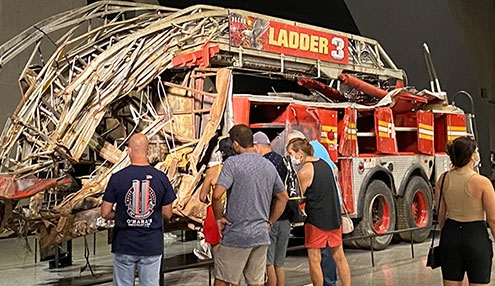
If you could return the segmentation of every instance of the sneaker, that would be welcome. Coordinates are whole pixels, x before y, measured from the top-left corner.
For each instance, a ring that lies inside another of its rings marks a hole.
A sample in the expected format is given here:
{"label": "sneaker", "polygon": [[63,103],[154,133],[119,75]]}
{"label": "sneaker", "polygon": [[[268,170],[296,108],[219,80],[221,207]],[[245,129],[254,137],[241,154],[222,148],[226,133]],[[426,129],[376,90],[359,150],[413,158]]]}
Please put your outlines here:
{"label": "sneaker", "polygon": [[199,250],[195,248],[193,250],[194,255],[199,259],[202,260],[206,260],[210,259],[209,257],[204,254]]}
{"label": "sneaker", "polygon": [[171,233],[164,233],[163,236],[164,239],[167,240],[173,240],[177,239],[177,236]]}

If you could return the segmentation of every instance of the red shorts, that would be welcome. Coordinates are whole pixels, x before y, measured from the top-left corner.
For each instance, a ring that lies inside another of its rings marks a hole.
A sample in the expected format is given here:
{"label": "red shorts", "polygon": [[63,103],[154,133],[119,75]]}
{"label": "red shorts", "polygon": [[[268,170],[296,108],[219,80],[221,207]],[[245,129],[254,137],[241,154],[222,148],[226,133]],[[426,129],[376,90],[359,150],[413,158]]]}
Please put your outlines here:
{"label": "red shorts", "polygon": [[206,242],[213,245],[218,244],[220,241],[220,233],[214,215],[212,206],[211,205],[207,207],[207,210],[205,219],[203,223],[203,233],[205,237],[205,242]]}
{"label": "red shorts", "polygon": [[328,242],[328,247],[334,247],[338,246],[342,244],[342,225],[340,228],[332,230],[322,230],[311,224],[307,223],[304,225],[305,235],[305,248],[325,248]]}

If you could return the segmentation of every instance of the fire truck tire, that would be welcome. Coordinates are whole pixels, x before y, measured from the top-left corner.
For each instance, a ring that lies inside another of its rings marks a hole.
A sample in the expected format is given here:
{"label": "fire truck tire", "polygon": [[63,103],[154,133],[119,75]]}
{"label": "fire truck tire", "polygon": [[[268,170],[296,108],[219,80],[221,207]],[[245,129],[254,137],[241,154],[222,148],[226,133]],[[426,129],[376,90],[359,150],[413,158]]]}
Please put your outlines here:
{"label": "fire truck tire", "polygon": [[[368,185],[365,195],[363,205],[362,219],[355,228],[350,237],[356,237],[370,235],[374,233],[373,229],[379,234],[394,230],[396,225],[395,202],[390,189],[383,181],[375,180]],[[373,238],[373,250],[383,250],[389,245],[393,237],[393,233],[389,235],[378,236]],[[364,239],[351,239],[346,241],[345,245],[353,248],[370,249],[371,247],[371,242],[369,238]]]}
{"label": "fire truck tire", "polygon": [[428,238],[433,217],[432,196],[432,192],[429,183],[419,176],[412,176],[407,185],[403,196],[397,199],[397,229],[404,229],[416,227],[428,227],[425,229],[418,230],[413,232],[411,238],[411,232],[407,232],[399,233],[400,238],[405,241],[422,242]]}

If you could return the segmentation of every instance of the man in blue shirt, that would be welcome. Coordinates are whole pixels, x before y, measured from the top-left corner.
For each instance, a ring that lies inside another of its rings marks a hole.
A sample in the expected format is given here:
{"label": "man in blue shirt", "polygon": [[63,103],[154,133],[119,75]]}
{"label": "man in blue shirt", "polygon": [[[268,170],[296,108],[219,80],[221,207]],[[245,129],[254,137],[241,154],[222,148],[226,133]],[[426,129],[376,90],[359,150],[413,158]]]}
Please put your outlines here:
{"label": "man in blue shirt", "polygon": [[[284,266],[289,239],[290,235],[291,225],[289,221],[288,207],[286,206],[285,210],[277,221],[273,225],[270,231],[270,245],[267,252],[267,281],[266,285],[268,286],[285,285],[285,279]],[[286,180],[288,171],[282,156],[272,150],[268,136],[260,131],[253,134],[253,142],[257,153],[270,161],[275,167],[279,175],[284,183]]]}
{"label": "man in blue shirt", "polygon": [[149,165],[147,157],[148,147],[148,138],[143,134],[134,134],[130,139],[127,151],[130,157],[131,165],[112,175],[105,191],[101,208],[101,216],[107,220],[115,219],[112,245],[113,261],[113,279],[114,285],[134,285],[135,275],[136,267],[139,274],[139,285],[154,286],[159,285],[159,275],[163,246],[162,230],[163,218],[169,220],[172,215],[172,202],[177,198],[168,179],[164,173]]}

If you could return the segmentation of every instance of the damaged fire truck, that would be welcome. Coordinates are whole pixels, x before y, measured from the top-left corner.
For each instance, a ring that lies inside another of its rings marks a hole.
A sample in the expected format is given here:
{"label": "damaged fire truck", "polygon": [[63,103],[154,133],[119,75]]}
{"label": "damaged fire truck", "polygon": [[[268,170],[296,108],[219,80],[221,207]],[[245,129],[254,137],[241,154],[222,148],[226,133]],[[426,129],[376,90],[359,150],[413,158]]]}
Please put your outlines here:
{"label": "damaged fire truck", "polygon": [[[450,161],[445,153],[445,144],[457,136],[472,135],[472,118],[455,106],[448,104],[447,95],[441,91],[428,55],[427,64],[431,77],[431,90],[418,91],[408,85],[405,73],[396,67],[377,41],[363,37],[244,11],[205,6],[195,6],[180,10],[129,2],[100,1],[90,5],[53,16],[29,28],[0,47],[0,63],[2,68],[29,47],[32,51],[24,68],[19,72],[20,102],[7,123],[0,138],[0,202],[1,228],[22,235],[36,231],[43,245],[50,245],[98,231],[97,221],[103,192],[110,175],[130,163],[125,151],[128,138],[136,132],[146,134],[150,140],[150,162],[165,172],[170,179],[178,197],[174,205],[174,214],[201,224],[206,206],[196,198],[203,176],[219,138],[235,124],[245,123],[255,131],[263,131],[273,140],[275,150],[284,153],[285,134],[292,130],[300,130],[309,138],[320,141],[338,166],[343,203],[357,226],[351,236],[361,236],[373,233],[384,234],[392,230],[419,227],[427,228],[399,234],[405,240],[422,241],[427,238],[432,220],[433,205],[432,184],[441,173],[449,168]],[[348,243],[356,247],[385,249],[392,239],[392,234],[368,239],[355,239]]]}

